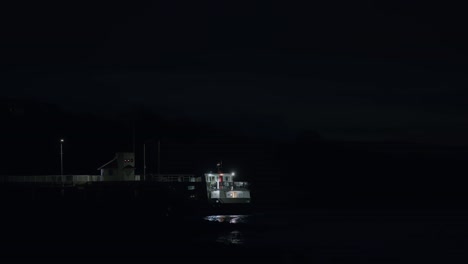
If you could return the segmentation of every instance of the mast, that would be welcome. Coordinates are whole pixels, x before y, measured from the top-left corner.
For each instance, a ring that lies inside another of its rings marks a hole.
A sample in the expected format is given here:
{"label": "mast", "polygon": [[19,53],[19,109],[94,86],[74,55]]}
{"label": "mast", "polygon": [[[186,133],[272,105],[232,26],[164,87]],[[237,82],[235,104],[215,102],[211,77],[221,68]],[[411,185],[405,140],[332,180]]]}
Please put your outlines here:
{"label": "mast", "polygon": [[159,177],[161,169],[160,171],[160,139],[158,139],[157,148],[158,146],[157,150],[158,154],[157,152],[157,171],[158,177]]}
{"label": "mast", "polygon": [[222,161],[221,161],[217,164],[218,176],[218,189],[222,189],[223,185],[222,187],[223,179],[223,175],[221,170],[222,166]]}

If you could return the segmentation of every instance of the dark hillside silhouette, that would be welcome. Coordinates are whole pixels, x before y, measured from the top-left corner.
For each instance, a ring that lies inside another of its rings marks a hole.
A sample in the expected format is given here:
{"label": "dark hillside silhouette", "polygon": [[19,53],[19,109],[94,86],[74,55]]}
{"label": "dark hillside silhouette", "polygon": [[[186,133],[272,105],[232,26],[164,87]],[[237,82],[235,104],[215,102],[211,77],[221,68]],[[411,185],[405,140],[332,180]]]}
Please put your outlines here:
{"label": "dark hillside silhouette", "polygon": [[135,139],[137,174],[143,174],[143,143],[146,147],[147,174],[157,174],[157,145],[160,141],[160,173],[184,173],[202,175],[209,170],[214,170],[214,163],[223,160],[227,170],[236,170],[241,180],[251,181],[259,196],[266,200],[280,197],[271,194],[277,192],[296,204],[308,204],[309,198],[342,200],[345,196],[349,201],[354,197],[373,197],[382,196],[399,198],[403,195],[425,195],[437,193],[443,196],[462,191],[464,163],[468,156],[467,149],[461,148],[423,145],[406,142],[342,142],[328,140],[315,131],[309,130],[299,133],[295,141],[274,141],[270,139],[244,135],[228,127],[218,126],[214,123],[206,123],[186,118],[173,119],[165,118],[143,107],[135,106],[128,111],[114,116],[107,116],[67,112],[52,104],[33,101],[4,99],[0,102],[3,123],[2,144],[2,175],[30,175],[59,174],[59,139],[64,137],[64,174],[98,174],[97,168],[112,158],[115,152],[133,150],[133,140]]}

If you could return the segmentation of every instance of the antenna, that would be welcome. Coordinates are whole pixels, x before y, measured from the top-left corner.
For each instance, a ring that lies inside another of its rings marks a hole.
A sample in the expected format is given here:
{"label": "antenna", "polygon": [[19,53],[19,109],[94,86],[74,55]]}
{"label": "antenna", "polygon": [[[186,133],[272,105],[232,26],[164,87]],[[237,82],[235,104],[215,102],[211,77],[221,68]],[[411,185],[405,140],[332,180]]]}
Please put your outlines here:
{"label": "antenna", "polygon": [[160,167],[160,144],[161,146],[160,141],[160,139],[158,139],[158,147],[157,152],[158,150],[157,159],[157,169],[158,177],[159,177],[161,169],[160,171]]}
{"label": "antenna", "polygon": [[135,148],[136,140],[136,136],[135,121],[133,121],[132,126],[132,149],[135,156],[135,152],[136,146]]}

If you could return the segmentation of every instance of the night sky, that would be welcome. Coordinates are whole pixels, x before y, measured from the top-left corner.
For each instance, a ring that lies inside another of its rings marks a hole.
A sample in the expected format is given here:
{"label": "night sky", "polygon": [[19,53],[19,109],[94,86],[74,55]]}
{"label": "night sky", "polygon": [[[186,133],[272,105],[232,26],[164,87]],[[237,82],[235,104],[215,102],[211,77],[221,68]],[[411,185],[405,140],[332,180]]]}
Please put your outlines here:
{"label": "night sky", "polygon": [[305,130],[316,130],[325,138],[348,140],[396,140],[443,144],[466,145],[468,106],[465,102],[468,96],[466,71],[467,47],[464,9],[444,2],[418,1],[323,1],[308,5],[284,1],[170,1],[140,3],[113,1],[105,4],[79,1],[2,3],[0,7],[0,70],[0,83],[3,97],[28,98],[56,103],[70,111],[106,114],[136,104],[144,105],[165,116],[180,116],[217,123],[257,135],[290,138]]}

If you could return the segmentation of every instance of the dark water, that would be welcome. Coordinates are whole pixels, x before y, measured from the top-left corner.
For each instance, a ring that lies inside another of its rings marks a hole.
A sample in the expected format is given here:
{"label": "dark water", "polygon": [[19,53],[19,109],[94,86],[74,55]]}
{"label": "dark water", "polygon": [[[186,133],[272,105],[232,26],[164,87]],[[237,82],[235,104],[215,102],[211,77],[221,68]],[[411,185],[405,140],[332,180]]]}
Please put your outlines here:
{"label": "dark water", "polygon": [[237,215],[209,216],[204,220],[222,223],[229,223],[232,228],[218,234],[216,242],[228,245],[238,245],[274,256],[285,263],[292,261],[312,261],[312,263],[406,263],[437,262],[464,263],[468,260],[468,219],[463,213],[457,212],[414,211],[410,212],[395,211],[377,212],[314,212],[298,211],[273,212],[255,215]]}
{"label": "dark water", "polygon": [[170,263],[178,262],[229,263],[398,263],[468,263],[468,218],[463,210],[382,210],[330,210],[305,208],[264,210],[250,215],[211,215],[202,217],[186,216],[168,217],[154,216],[149,208],[142,209],[134,206],[111,208],[106,207],[77,209],[70,206],[62,205],[57,207],[39,208],[17,208],[13,211],[3,211],[1,263],[28,263],[47,262],[76,263]]}

